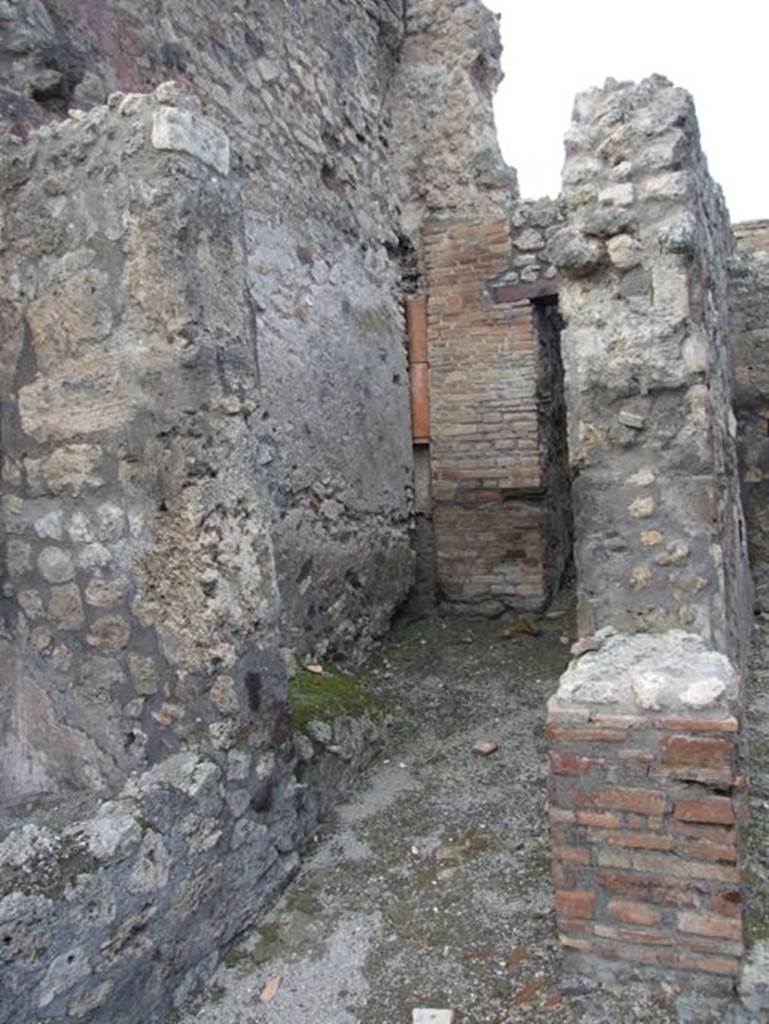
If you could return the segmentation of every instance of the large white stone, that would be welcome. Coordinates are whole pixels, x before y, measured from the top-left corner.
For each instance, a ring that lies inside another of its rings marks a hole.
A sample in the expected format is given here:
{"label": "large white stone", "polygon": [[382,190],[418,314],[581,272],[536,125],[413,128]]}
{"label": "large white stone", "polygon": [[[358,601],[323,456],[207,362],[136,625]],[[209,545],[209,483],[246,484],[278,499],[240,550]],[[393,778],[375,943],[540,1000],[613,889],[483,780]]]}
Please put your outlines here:
{"label": "large white stone", "polygon": [[712,650],[698,635],[679,630],[658,634],[622,634],[609,629],[600,631],[597,636],[602,642],[600,650],[586,653],[572,663],[561,678],[555,704],[587,703],[620,705],[629,710],[658,710],[703,709],[726,704],[736,696],[738,675],[724,654]]}
{"label": "large white stone", "polygon": [[205,118],[190,111],[167,106],[156,110],[153,114],[151,142],[154,148],[188,153],[223,175],[228,175],[230,167],[230,149],[229,140],[224,131]]}

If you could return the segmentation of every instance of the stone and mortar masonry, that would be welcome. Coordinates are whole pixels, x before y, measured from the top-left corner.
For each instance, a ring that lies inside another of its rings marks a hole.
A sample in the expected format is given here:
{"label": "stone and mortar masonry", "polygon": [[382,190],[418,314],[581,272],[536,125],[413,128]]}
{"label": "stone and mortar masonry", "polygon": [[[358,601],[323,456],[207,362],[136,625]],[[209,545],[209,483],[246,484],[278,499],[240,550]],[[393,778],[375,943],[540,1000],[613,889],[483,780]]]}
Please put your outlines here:
{"label": "stone and mortar masonry", "polygon": [[382,716],[363,714],[309,722],[305,732],[296,733],[297,773],[275,790],[272,754],[259,757],[245,742],[209,759],[196,752],[175,753],[146,772],[131,777],[123,789],[88,816],[67,823],[24,824],[0,842],[0,1021],[4,1024],[66,1020],[127,1024],[159,1021],[180,1005],[213,973],[227,944],[264,914],[299,868],[299,850],[314,832],[320,818],[368,764],[386,732]]}
{"label": "stone and mortar masonry", "polygon": [[566,324],[563,339],[574,506],[580,640],[549,710],[550,806],[557,916],[568,969],[596,972],[609,981],[622,974],[669,978],[677,985],[727,993],[734,984],[742,951],[741,825],[744,814],[745,758],[741,692],[753,609],[737,468],[727,324],[727,268],[733,242],[721,193],[708,176],[691,98],[657,75],[637,85],[612,82],[578,97],[566,143],[564,190],[565,225],[551,240],[549,253],[565,278],[560,297]]}
{"label": "stone and mortar masonry", "polygon": [[[296,869],[299,832],[284,667],[277,648],[277,602],[266,493],[247,444],[257,365],[247,301],[242,201],[225,132],[201,115],[195,98],[169,83],[150,94],[113,94],[108,105],[40,130],[3,150],[3,450],[2,503],[5,538],[0,785],[5,826],[24,821],[2,844],[0,899],[3,968],[0,1018],[6,1021],[77,1018],[133,1021],[162,1012],[187,985],[212,967],[220,947],[259,912]],[[120,794],[89,819],[77,821],[76,811],[108,792]],[[222,891],[238,893],[233,914],[218,918],[213,908]],[[63,824],[54,829],[31,823],[52,813]]]}
{"label": "stone and mortar masonry", "polygon": [[169,82],[149,94],[112,94],[108,104],[39,130],[3,149],[2,323],[4,336],[2,505],[5,540],[2,652],[0,907],[0,1021],[78,1019],[133,1022],[159,1018],[215,968],[221,948],[263,912],[298,868],[298,851],[338,792],[349,785],[382,734],[381,725],[367,718],[310,723],[308,735],[292,734],[283,658],[279,655],[278,607],[267,490],[251,437],[258,385],[256,341],[247,296],[243,206],[227,134],[201,113],[195,96]]}
{"label": "stone and mortar masonry", "polygon": [[699,633],[742,666],[751,616],[749,576],[744,556],[745,528],[739,497],[727,321],[727,264],[733,243],[723,196],[708,176],[691,100],[685,92],[655,78],[633,87],[611,84],[578,97],[568,138],[563,188],[568,224],[551,242],[551,255],[566,277],[560,300],[567,324],[563,341],[576,530],[575,555],[579,579],[580,630],[584,634],[609,623],[624,632],[684,628]]}
{"label": "stone and mortar masonry", "polygon": [[2,759],[0,790],[4,804],[74,786],[101,792],[190,742],[225,750],[251,731],[255,748],[279,750],[272,733],[284,714],[284,669],[277,651],[277,601],[266,489],[250,445],[257,372],[255,341],[246,300],[243,212],[239,186],[230,175],[230,144],[224,132],[200,114],[194,99],[169,83],[152,94],[115,94],[108,105],[39,132],[4,151],[3,326],[6,343],[3,371],[3,515],[5,559]]}
{"label": "stone and mortar masonry", "polygon": [[[3,236],[3,507],[5,537],[2,800],[19,804],[6,815],[10,831],[2,847],[3,1011],[9,1018],[137,1020],[162,1013],[209,972],[232,935],[252,921],[297,868],[297,850],[337,789],[349,783],[379,728],[365,723],[319,727],[308,741],[292,734],[279,643],[321,656],[360,657],[386,625],[412,579],[412,472],[396,179],[407,136],[419,142],[420,104],[435,82],[402,51],[405,12],[399,2],[332,3],[300,12],[285,4],[233,5],[224,20],[216,4],[155,3],[34,1],[2,6]],[[492,16],[474,1],[411,6],[411,54],[426,32],[434,59],[450,42],[456,67],[449,96],[467,121],[470,157],[491,140],[491,97],[499,60]],[[467,188],[482,197],[512,178],[493,159],[495,144],[468,169]],[[13,832],[14,817],[29,814],[38,824]],[[116,795],[93,816],[82,815],[107,793]],[[158,86],[171,74],[185,84]]]}
{"label": "stone and mortar masonry", "polygon": [[[409,74],[409,56],[400,62],[406,17],[401,0],[336,0],[308,6],[262,0],[227,4],[226,18],[216,0],[170,0],[160,7],[150,0],[25,0],[0,10],[5,42],[0,45],[0,117],[16,138],[72,107],[89,109],[115,91],[149,91],[168,78],[180,79],[199,100],[204,113],[226,132],[232,147],[232,174],[241,188],[246,254],[246,301],[258,341],[258,404],[248,442],[268,492],[271,530],[281,598],[280,615],[284,642],[304,655],[358,660],[367,653],[410,588],[414,560],[410,540],[413,471],[408,418],[408,382],[400,288],[398,174],[403,151],[391,122],[391,94],[400,95],[395,78]],[[481,60],[487,39],[464,37],[459,50]],[[455,5],[466,23],[484,9],[475,0]],[[417,120],[413,107],[402,116]]]}

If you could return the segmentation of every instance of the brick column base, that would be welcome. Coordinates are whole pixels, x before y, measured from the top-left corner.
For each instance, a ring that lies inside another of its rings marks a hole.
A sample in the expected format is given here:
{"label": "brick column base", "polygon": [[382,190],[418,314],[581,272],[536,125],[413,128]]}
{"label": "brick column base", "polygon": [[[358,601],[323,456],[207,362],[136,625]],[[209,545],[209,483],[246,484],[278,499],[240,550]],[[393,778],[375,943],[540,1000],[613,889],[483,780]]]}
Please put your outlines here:
{"label": "brick column base", "polygon": [[731,989],[743,950],[740,830],[746,804],[740,724],[733,711],[739,706],[739,679],[726,658],[707,649],[701,638],[678,631],[666,634],[625,636],[606,629],[600,649],[572,662],[550,704],[547,729],[550,762],[549,805],[557,919],[566,971],[611,979],[617,976],[679,980],[684,988],[718,992]]}

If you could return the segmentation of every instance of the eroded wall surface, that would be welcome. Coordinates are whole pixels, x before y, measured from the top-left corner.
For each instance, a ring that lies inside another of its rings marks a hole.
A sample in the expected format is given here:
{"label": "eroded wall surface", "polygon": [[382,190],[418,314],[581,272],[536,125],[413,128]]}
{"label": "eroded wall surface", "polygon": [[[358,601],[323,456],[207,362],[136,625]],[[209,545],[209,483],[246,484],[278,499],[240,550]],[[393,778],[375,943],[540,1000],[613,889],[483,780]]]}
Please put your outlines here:
{"label": "eroded wall surface", "polygon": [[657,75],[637,85],[613,82],[577,97],[564,168],[565,227],[552,241],[551,253],[566,279],[560,295],[566,323],[564,346],[581,638],[549,708],[549,799],[558,924],[568,970],[613,981],[619,976],[666,978],[681,989],[729,997],[743,952],[740,830],[747,810],[741,686],[752,612],[745,532],[739,493],[727,315],[727,268],[733,242],[721,193],[708,176],[691,97]]}
{"label": "eroded wall surface", "polygon": [[272,654],[259,666],[259,648],[276,644],[276,591],[266,490],[250,440],[257,376],[256,338],[247,300],[243,213],[239,187],[230,172],[229,142],[225,134],[169,87],[151,99],[137,94],[40,132],[4,151],[3,328],[3,509],[7,559],[6,630],[14,638],[18,664],[9,656],[2,768],[4,802],[67,785],[101,789],[192,741],[211,742],[220,705],[230,714],[261,706],[268,743],[281,672]]}
{"label": "eroded wall surface", "polygon": [[145,90],[170,77],[184,80],[232,140],[233,174],[242,185],[248,294],[259,343],[259,405],[250,442],[269,492],[284,641],[304,653],[358,658],[387,627],[392,610],[407,594],[414,566],[409,540],[412,464],[408,425],[408,386],[402,309],[399,301],[398,214],[386,96],[391,86],[404,29],[402,4],[389,0],[311,5],[266,2],[228,5],[226,18],[212,1],[163,3],[54,1],[17,4],[6,19],[8,41],[0,66],[7,88],[2,106],[17,135],[66,106],[103,103],[113,89]]}
{"label": "eroded wall surface", "polygon": [[[98,1008],[104,1019],[131,1021],[164,1011],[189,973],[213,964],[217,948],[244,926],[296,869],[297,815],[291,777],[294,755],[278,634],[277,596],[266,487],[250,439],[257,375],[256,341],[247,295],[243,208],[226,133],[199,113],[195,100],[172,84],[149,95],[114,95],[109,105],[41,130],[3,148],[3,431],[2,500],[5,552],[0,781],[5,839],[0,848],[0,928],[3,938],[1,1020],[82,1018]],[[239,895],[233,922],[212,912],[224,887]],[[93,804],[97,795],[119,795],[90,818],[67,823]],[[58,828],[38,824],[52,815]]]}

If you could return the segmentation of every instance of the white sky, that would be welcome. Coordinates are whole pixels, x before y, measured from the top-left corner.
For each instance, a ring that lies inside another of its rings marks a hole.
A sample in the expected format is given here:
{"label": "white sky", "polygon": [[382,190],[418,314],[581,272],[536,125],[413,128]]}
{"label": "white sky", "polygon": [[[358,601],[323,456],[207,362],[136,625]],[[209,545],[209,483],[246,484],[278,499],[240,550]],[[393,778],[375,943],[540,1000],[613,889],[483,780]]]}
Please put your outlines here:
{"label": "white sky", "polygon": [[497,95],[495,109],[501,146],[506,160],[518,170],[522,197],[531,198],[559,193],[563,135],[568,127],[574,95],[609,78],[639,80],[657,71],[694,95],[702,137],[712,176],[722,185],[733,221],[769,218],[769,3],[765,0],[643,0],[632,4],[618,0],[550,0],[546,4],[525,0],[484,0],[487,6],[502,15],[503,67],[506,75]]}

